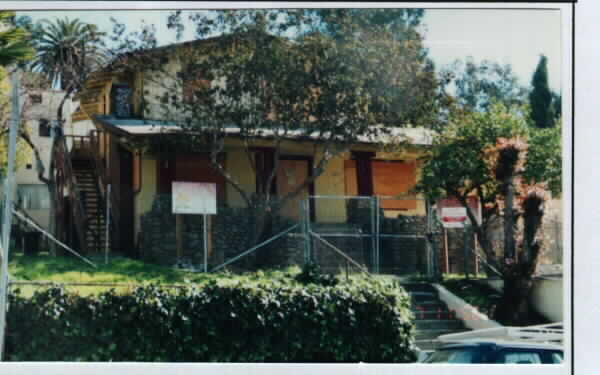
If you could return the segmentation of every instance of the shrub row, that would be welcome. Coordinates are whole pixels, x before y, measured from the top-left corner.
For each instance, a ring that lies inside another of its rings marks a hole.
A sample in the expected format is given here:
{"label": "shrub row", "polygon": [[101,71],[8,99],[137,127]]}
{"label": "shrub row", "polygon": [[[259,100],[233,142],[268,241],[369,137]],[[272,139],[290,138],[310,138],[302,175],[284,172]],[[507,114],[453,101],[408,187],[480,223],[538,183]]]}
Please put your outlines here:
{"label": "shrub row", "polygon": [[121,294],[111,291],[95,296],[82,297],[54,286],[25,299],[17,292],[10,294],[6,348],[6,359],[16,361],[97,361],[228,362],[411,362],[415,360],[414,329],[407,296],[400,287],[377,280],[357,280],[331,285],[280,283],[221,285],[214,281],[200,287],[192,287],[173,292],[154,286],[139,288],[128,294]]}

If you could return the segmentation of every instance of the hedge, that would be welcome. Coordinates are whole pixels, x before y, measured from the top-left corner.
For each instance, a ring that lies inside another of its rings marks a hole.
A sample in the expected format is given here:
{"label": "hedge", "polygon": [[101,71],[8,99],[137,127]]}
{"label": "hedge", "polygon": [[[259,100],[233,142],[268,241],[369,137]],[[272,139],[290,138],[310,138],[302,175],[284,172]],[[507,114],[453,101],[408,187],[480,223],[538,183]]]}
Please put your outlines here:
{"label": "hedge", "polygon": [[335,285],[300,284],[296,282],[280,283],[220,285],[215,281],[198,288],[193,286],[174,292],[155,286],[141,287],[127,294],[121,294],[111,291],[95,296],[80,296],[56,286],[39,292],[27,299],[16,291],[10,295],[6,344],[6,359],[14,361],[149,361],[172,362],[375,362],[415,362],[414,328],[407,295],[399,286],[376,280],[346,281]]}

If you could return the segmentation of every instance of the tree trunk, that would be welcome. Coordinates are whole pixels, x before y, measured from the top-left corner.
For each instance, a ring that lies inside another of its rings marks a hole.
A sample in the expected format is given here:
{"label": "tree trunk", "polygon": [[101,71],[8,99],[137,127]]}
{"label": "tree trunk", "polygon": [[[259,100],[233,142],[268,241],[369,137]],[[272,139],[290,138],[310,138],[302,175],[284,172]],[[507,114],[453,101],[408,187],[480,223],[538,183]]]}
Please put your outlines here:
{"label": "tree trunk", "polygon": [[504,325],[515,325],[520,326],[534,323],[531,318],[531,309],[529,299],[533,285],[533,281],[530,274],[518,263],[507,268],[503,276],[504,285],[504,289],[502,297],[498,307],[495,312],[494,319],[498,320]]}
{"label": "tree trunk", "polygon": [[513,206],[515,194],[513,182],[514,177],[511,175],[505,179],[504,183],[505,197],[505,202],[503,222],[504,226],[504,256],[505,260],[515,260],[515,251],[516,247],[515,234],[515,225],[514,208]]}
{"label": "tree trunk", "polygon": [[[46,184],[48,191],[50,199],[49,200],[49,221],[48,232],[56,237],[57,233],[56,212],[56,187],[55,183],[54,178],[50,177],[49,181]],[[56,245],[53,241],[49,241],[49,250],[52,255],[57,255]]]}

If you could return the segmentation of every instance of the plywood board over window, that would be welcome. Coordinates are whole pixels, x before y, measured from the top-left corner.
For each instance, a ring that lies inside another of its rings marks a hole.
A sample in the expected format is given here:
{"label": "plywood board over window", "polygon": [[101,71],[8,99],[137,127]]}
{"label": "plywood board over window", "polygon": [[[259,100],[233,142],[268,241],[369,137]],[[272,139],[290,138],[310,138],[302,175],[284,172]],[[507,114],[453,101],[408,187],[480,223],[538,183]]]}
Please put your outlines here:
{"label": "plywood board over window", "polygon": [[211,166],[208,154],[182,154],[176,156],[175,165],[175,181],[192,182],[202,182],[215,183],[217,186],[217,197],[219,203],[225,203],[225,188],[226,182],[223,176]]}
{"label": "plywood board over window", "polygon": [[[416,185],[416,163],[412,161],[372,161],[374,194],[380,196],[396,196],[406,194]],[[417,208],[417,201],[413,199],[382,199],[380,203],[382,209],[399,210],[408,210]]]}

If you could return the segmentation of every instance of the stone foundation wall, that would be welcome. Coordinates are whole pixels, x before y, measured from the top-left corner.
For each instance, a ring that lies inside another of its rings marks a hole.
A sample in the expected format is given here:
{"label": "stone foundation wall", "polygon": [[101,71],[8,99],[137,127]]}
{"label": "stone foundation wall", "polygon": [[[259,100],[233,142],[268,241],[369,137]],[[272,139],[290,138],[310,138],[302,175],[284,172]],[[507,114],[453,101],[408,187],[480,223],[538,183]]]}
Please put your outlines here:
{"label": "stone foundation wall", "polygon": [[[203,216],[199,215],[180,215],[182,246],[181,258],[177,253],[177,218],[172,214],[171,197],[166,195],[155,198],[151,211],[142,216],[139,246],[143,259],[150,262],[167,265],[180,263],[201,266],[204,262]],[[252,247],[256,229],[255,216],[253,209],[243,208],[217,207],[218,215],[210,215],[209,238],[211,249],[208,261],[209,267],[215,267],[247,250]],[[292,233],[281,238],[232,264],[228,269],[239,270],[253,269],[259,266],[275,267],[296,264],[302,264],[304,255],[303,239]],[[288,219],[276,218],[273,222],[273,232],[277,233],[290,227],[294,223]]]}
{"label": "stone foundation wall", "polygon": [[[171,197],[166,195],[155,198],[151,211],[142,216],[139,246],[143,259],[150,262],[168,265],[182,263],[200,267],[204,262],[203,237],[203,219],[201,215],[180,215],[182,250],[179,258],[177,252],[177,218],[172,214]],[[396,218],[386,218],[381,211],[380,216],[381,234],[395,234],[418,235],[422,238],[395,237],[391,238],[380,237],[380,272],[390,274],[408,274],[423,273],[427,272],[426,241],[423,237],[426,230],[426,216],[400,216]],[[211,249],[208,260],[209,268],[213,268],[253,247],[257,225],[255,211],[247,208],[218,207],[218,214],[210,217],[210,237]],[[367,200],[355,200],[348,203],[348,222],[333,224],[313,223],[312,230],[319,234],[348,234],[348,237],[323,237],[358,263],[372,270],[373,250],[372,238],[351,236],[357,234],[371,234],[371,202]],[[299,229],[278,239],[227,267],[232,271],[254,270],[258,268],[273,268],[304,264],[305,240]],[[314,237],[311,241],[312,257],[325,272],[336,272],[356,269],[344,257]],[[271,232],[275,235],[295,224],[292,220],[279,217],[273,219]],[[453,240],[453,247],[460,246]]]}

